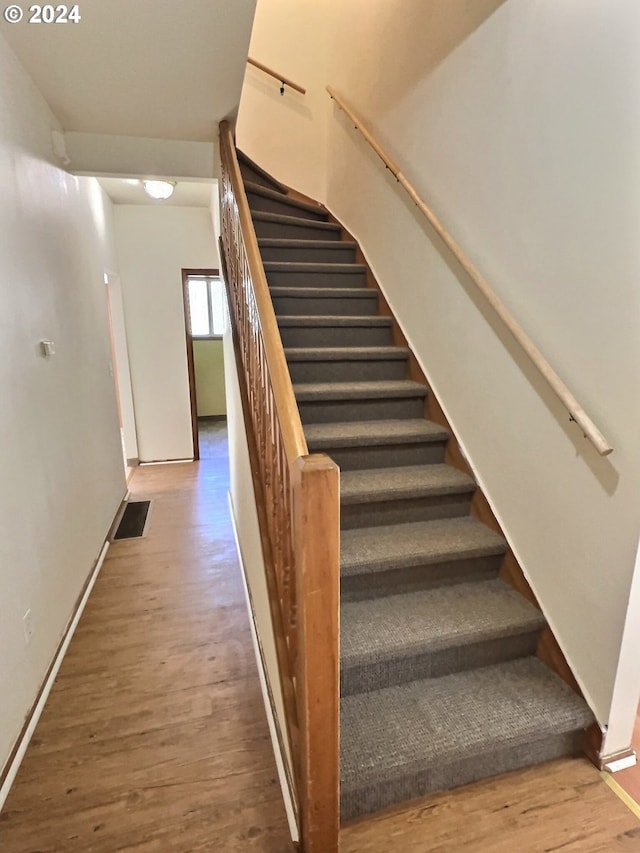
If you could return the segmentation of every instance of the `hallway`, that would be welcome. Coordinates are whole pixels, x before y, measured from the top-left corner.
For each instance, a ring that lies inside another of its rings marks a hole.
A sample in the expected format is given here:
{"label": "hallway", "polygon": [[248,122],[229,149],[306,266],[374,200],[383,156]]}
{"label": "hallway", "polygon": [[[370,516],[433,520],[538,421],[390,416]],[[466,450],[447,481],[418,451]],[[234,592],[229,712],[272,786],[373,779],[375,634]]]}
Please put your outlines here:
{"label": "hallway", "polygon": [[[292,853],[263,706],[234,542],[228,514],[226,424],[207,425],[202,462],[138,468],[130,486],[136,497],[154,499],[146,538],[113,543],[0,819],[1,853],[219,853],[256,850],[265,853]],[[640,850],[640,824],[583,759],[558,762],[442,794],[346,827],[341,834],[341,853],[468,853],[537,853],[561,849],[563,853],[604,853]]]}
{"label": "hallway", "polygon": [[154,499],[146,538],[113,543],[59,674],[38,727],[0,819],[0,850],[4,853],[104,853],[119,850],[153,853],[255,850],[282,853],[290,849],[288,830],[263,706],[227,501],[228,479],[225,424],[219,424],[202,462],[138,468],[129,486],[136,497]]}

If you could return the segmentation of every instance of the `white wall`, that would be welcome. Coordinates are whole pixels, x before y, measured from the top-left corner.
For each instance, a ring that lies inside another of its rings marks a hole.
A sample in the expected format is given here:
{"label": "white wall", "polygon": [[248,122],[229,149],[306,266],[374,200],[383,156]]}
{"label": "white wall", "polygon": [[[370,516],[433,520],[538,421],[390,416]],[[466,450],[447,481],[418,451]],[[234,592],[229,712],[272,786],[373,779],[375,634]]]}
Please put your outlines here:
{"label": "white wall", "polygon": [[[608,721],[638,535],[638,495],[640,491],[639,398],[629,390],[639,386],[640,356],[637,231],[640,221],[637,103],[640,63],[633,34],[640,23],[640,7],[630,0],[604,8],[601,3],[512,2],[484,4],[491,14],[470,19],[468,3],[453,3],[447,8],[447,43],[430,38],[433,3],[403,3],[404,19],[395,3],[365,15],[364,1],[342,4],[334,41],[333,81],[367,119],[395,158],[453,232],[615,447],[614,455],[603,461],[592,449],[490,316],[468,293],[464,279],[342,117],[337,115],[331,125],[329,205],[361,238],[374,267],[456,429],[600,721]],[[394,54],[404,45],[406,58],[386,85],[375,59]],[[345,47],[356,32],[369,45],[356,69]],[[636,700],[640,666],[632,689]]]}
{"label": "white wall", "polygon": [[201,339],[193,341],[194,365],[197,405],[197,413],[199,417],[214,416],[224,416],[226,412],[223,343],[222,340]]}
{"label": "white wall", "polygon": [[213,178],[215,173],[216,149],[212,143],[170,139],[154,139],[99,133],[85,133],[68,131],[65,135],[66,150],[70,161],[69,170],[77,174],[104,175],[119,174],[137,177],[142,175],[159,177],[204,179]]}
{"label": "white wall", "polygon": [[[113,378],[109,372],[110,356],[103,270],[116,268],[110,204],[95,180],[70,177],[55,164],[51,146],[51,129],[59,129],[55,119],[2,37],[0,37],[0,186],[0,386],[3,402],[0,408],[0,740],[0,768],[4,764],[34,700],[83,585],[90,572],[125,491]],[[46,338],[54,340],[57,354],[46,361],[39,353],[39,340]],[[34,630],[32,641],[25,645],[22,617],[31,608]]]}
{"label": "white wall", "polygon": [[209,209],[165,206],[159,205],[118,205],[114,207],[117,245],[125,312],[140,461],[153,461],[193,457],[181,270],[185,268],[206,269],[219,267],[217,249]]}
{"label": "white wall", "polygon": [[275,722],[279,730],[279,739],[284,744],[285,752],[283,759],[288,765],[289,778],[293,778],[292,759],[287,735],[286,718],[270,611],[266,577],[247,440],[244,422],[232,335],[228,326],[223,339],[230,470],[230,497],[242,563],[254,610],[252,615],[265,665],[266,675],[275,705]]}
{"label": "white wall", "polygon": [[305,96],[287,87],[284,96],[280,95],[278,82],[261,71],[247,65],[237,125],[237,144],[243,151],[285,184],[322,202],[325,196],[325,130],[330,101],[325,93],[330,4],[323,0],[307,0],[303,3],[293,0],[258,0],[248,55],[288,77],[307,89]]}
{"label": "white wall", "polygon": [[117,381],[116,388],[119,399],[123,442],[126,460],[134,460],[138,458],[138,452],[133,395],[131,384],[130,367],[122,291],[119,274],[110,271],[105,273],[107,280],[107,289],[111,322],[115,377]]}
{"label": "white wall", "polygon": [[[491,502],[600,721],[612,723],[605,747],[610,751],[628,746],[640,685],[640,668],[627,653],[640,612],[627,611],[639,531],[640,445],[638,441],[640,360],[639,299],[640,155],[638,117],[640,62],[635,36],[640,24],[640,8],[635,0],[567,2],[552,0],[392,0],[384,4],[348,0],[325,5],[332,18],[326,80],[352,104],[487,278],[616,449],[611,458],[599,458],[493,317],[477,300],[464,276],[344,115],[332,109],[328,119],[326,161],[316,167],[327,175],[325,201],[360,241]],[[244,105],[250,103],[246,82],[240,114],[255,159],[281,176],[291,155],[278,130],[279,152],[261,139]],[[307,12],[288,8],[288,23],[270,28],[276,54],[307,31]],[[257,20],[284,7],[278,0],[260,0]],[[301,74],[293,51],[287,66],[292,78]],[[282,127],[275,112],[270,126]]]}

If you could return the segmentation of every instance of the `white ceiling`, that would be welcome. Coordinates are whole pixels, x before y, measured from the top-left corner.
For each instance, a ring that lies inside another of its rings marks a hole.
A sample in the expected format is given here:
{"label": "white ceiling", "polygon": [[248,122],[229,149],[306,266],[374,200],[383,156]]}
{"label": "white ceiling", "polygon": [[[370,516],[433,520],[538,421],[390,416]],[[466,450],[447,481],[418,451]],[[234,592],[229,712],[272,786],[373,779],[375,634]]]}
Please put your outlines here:
{"label": "white ceiling", "polygon": [[26,17],[18,24],[7,24],[0,16],[0,29],[33,79],[65,130],[164,139],[214,141],[219,121],[237,110],[244,73],[256,0],[83,0],[79,0],[80,22],[76,24],[27,24],[28,3],[22,3]]}
{"label": "white ceiling", "polygon": [[132,185],[121,179],[115,178],[98,178],[100,184],[114,204],[152,204],[164,206],[211,207],[212,192],[216,185],[211,182],[190,182],[178,181],[173,194],[168,200],[153,200],[144,192],[142,184]]}

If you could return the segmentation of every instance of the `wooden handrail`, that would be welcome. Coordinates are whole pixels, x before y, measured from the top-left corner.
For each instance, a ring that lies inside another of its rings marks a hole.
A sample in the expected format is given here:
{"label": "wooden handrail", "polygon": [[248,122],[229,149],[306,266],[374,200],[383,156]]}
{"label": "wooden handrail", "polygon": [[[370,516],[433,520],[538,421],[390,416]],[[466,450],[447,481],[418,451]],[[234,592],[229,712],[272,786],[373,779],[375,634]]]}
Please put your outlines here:
{"label": "wooden handrail", "polygon": [[262,501],[257,512],[287,731],[293,763],[292,772],[302,848],[307,853],[338,853],[339,827],[339,468],[324,454],[309,455],[237,158],[231,125],[225,122],[220,125],[222,256],[236,360],[239,367],[241,393],[256,499]]}
{"label": "wooden handrail", "polygon": [[304,95],[306,94],[306,89],[268,66],[248,56],[247,63],[261,70],[281,83],[282,86],[286,85]]}
{"label": "wooden handrail", "polygon": [[248,202],[236,155],[231,128],[228,122],[222,122],[220,126],[221,153],[226,156],[244,239],[250,273],[258,309],[255,319],[261,330],[274,400],[282,430],[287,458],[291,460],[309,453],[290,379],[280,335],[252,221]]}
{"label": "wooden handrail", "polygon": [[401,184],[463,268],[476,287],[480,291],[550,387],[568,410],[571,420],[575,421],[600,455],[606,456],[612,452],[613,448],[586,413],[582,407],[530,338],[514,318],[486,280],[475,267],[435,214],[422,199],[395,162],[387,154],[360,119],[331,86],[327,86],[327,93],[346,114],[397,180]]}

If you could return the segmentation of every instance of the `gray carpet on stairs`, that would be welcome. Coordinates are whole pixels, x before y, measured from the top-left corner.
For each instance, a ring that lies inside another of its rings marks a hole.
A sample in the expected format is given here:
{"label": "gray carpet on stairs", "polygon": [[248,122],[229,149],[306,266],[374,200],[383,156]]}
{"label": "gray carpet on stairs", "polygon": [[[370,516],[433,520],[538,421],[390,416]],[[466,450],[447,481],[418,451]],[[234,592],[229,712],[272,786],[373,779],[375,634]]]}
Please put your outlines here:
{"label": "gray carpet on stairs", "polygon": [[445,789],[575,751],[577,745],[573,734],[592,723],[592,716],[582,700],[538,659],[527,657],[521,659],[439,678],[421,680],[400,686],[344,697],[341,702],[341,799],[343,820],[413,797],[416,791],[424,793]]}
{"label": "gray carpet on stairs", "polygon": [[456,518],[406,524],[399,529],[397,525],[343,531],[341,538],[341,576],[346,576],[363,572],[372,573],[390,568],[396,565],[425,565],[455,558],[470,558],[492,555],[502,555],[506,550],[506,544],[503,538],[473,518]]}
{"label": "gray carpet on stairs", "polygon": [[579,751],[583,731],[594,719],[584,701],[534,655],[545,621],[540,611],[497,576],[508,546],[503,537],[469,515],[476,482],[444,461],[448,431],[423,417],[427,386],[407,379],[408,348],[395,345],[391,318],[377,314],[378,292],[368,288],[367,267],[355,262],[358,245],[347,239],[322,207],[289,198],[285,190],[252,162],[244,160],[248,198],[310,452],[327,452],[341,468],[341,817],[346,820],[427,794]]}

